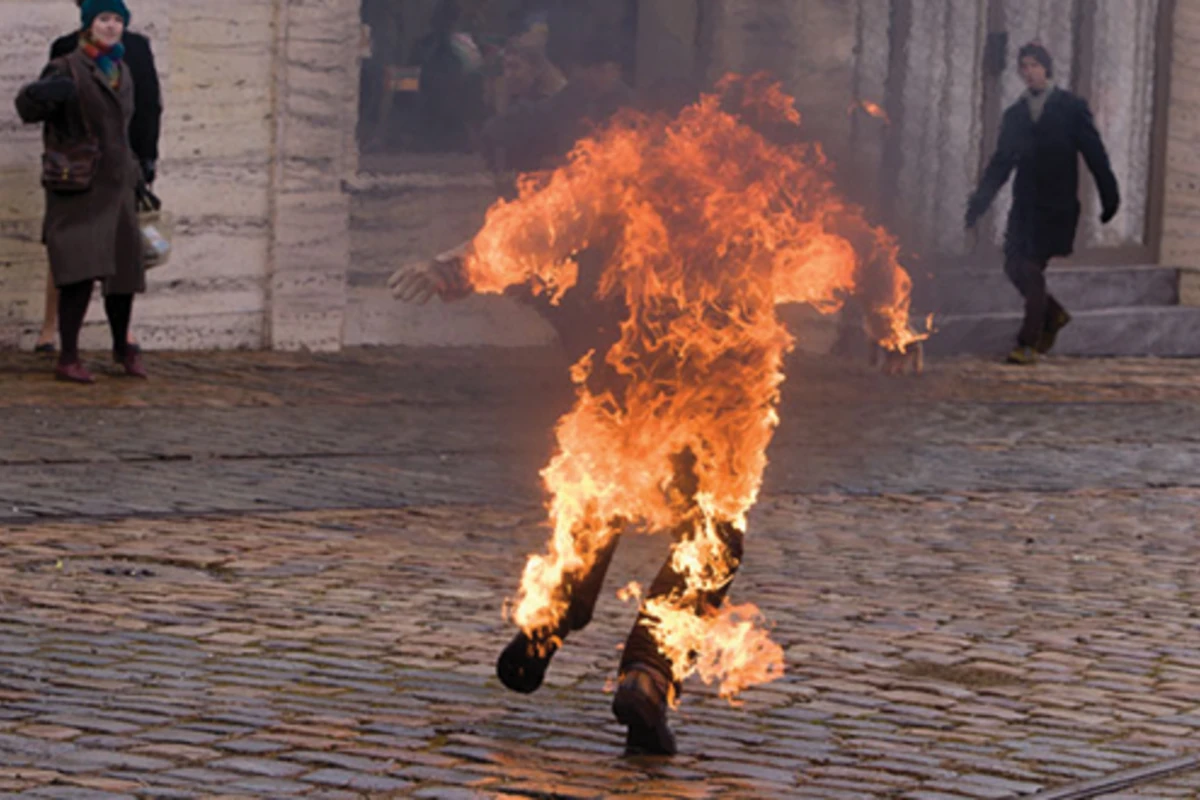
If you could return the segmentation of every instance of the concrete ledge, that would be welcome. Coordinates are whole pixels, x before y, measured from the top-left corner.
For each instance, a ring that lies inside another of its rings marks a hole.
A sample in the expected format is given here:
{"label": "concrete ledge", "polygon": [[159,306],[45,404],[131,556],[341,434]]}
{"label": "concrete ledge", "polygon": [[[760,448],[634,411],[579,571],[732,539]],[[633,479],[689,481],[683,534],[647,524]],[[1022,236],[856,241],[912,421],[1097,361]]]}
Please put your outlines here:
{"label": "concrete ledge", "polygon": [[[1073,322],[1060,336],[1054,354],[1080,356],[1123,356],[1200,357],[1200,308],[1150,306],[1073,312]],[[1022,315],[1017,312],[953,316],[935,319],[936,333],[927,344],[927,352],[932,355],[975,354],[997,355],[1006,352],[1014,346]]]}

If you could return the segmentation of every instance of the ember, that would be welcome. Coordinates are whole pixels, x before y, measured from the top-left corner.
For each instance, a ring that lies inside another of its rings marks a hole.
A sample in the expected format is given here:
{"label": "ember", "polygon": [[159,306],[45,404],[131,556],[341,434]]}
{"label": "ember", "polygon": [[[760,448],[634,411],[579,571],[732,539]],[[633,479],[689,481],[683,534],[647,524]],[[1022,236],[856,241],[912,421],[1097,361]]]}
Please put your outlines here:
{"label": "ember", "polygon": [[882,121],[886,124],[891,124],[891,119],[887,112],[875,102],[864,99],[850,106],[849,113],[853,115],[856,111],[861,110],[873,117]]}
{"label": "ember", "polygon": [[783,672],[783,650],[765,634],[757,607],[728,605],[723,596],[739,564],[747,514],[758,496],[776,423],[783,360],[794,340],[775,312],[780,303],[805,303],[832,314],[852,295],[862,304],[867,333],[885,349],[901,354],[924,337],[909,326],[909,277],[897,262],[897,242],[838,194],[819,146],[775,143],[763,131],[796,130],[800,120],[792,99],[765,77],[731,78],[673,119],[627,112],[576,146],[566,167],[522,179],[518,199],[494,205],[466,260],[467,277],[477,291],[499,292],[524,283],[556,301],[579,281],[578,252],[602,242],[612,252],[595,292],[600,299],[620,300],[627,311],[617,341],[604,353],[591,353],[572,368],[578,400],[557,427],[557,453],[544,471],[552,533],[547,552],[529,558],[511,616],[532,641],[558,647],[574,589],[604,571],[618,533],[629,524],[674,533],[671,586],[621,594],[642,599],[643,622],[680,680],[695,673],[730,697],[746,686],[775,679]]}

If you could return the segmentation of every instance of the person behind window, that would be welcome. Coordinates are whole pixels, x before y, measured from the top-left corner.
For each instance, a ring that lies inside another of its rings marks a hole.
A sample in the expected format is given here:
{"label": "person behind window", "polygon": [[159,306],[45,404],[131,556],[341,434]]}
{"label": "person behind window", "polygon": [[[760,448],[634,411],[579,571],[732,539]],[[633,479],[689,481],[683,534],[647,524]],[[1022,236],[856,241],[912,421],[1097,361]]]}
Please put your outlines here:
{"label": "person behind window", "polygon": [[459,27],[463,21],[462,8],[457,0],[440,0],[430,20],[430,32],[419,41],[416,48],[416,65],[420,67],[419,104],[421,118],[418,139],[426,149],[442,151],[469,151],[485,115],[484,96],[483,58],[473,36]]}
{"label": "person behind window", "polygon": [[545,51],[545,35],[537,31],[529,31],[510,40],[504,49],[502,59],[502,85],[497,100],[497,111],[502,113],[515,104],[532,103],[551,97],[563,88],[568,81],[560,70],[550,62]]}

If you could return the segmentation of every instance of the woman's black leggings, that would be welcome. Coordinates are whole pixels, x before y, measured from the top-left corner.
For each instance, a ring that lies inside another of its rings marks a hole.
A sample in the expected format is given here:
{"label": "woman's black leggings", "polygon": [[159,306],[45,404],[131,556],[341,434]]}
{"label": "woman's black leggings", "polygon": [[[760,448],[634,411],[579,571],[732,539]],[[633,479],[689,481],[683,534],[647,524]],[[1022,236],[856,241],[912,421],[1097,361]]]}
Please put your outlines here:
{"label": "woman's black leggings", "polygon": [[[59,287],[58,313],[60,341],[60,363],[69,364],[78,360],[78,342],[93,290],[94,280],[86,280]],[[109,295],[105,297],[105,309],[112,335],[114,357],[121,359],[125,355],[133,302],[133,294]]]}

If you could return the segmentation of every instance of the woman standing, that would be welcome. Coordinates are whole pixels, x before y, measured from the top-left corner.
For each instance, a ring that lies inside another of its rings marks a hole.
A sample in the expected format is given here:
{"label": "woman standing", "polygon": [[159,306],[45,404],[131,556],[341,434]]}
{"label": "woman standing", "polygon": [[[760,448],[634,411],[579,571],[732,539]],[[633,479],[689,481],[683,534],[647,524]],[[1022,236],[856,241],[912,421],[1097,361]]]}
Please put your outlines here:
{"label": "woman standing", "polygon": [[37,82],[24,86],[16,100],[17,111],[25,123],[44,123],[47,153],[83,153],[89,140],[100,152],[93,168],[83,170],[84,178],[67,190],[48,183],[43,238],[47,247],[52,275],[59,292],[59,329],[61,349],[54,375],[62,380],[88,384],[95,380],[79,358],[78,339],[96,280],[103,282],[106,312],[112,334],[114,360],[123,366],[127,375],[146,378],[138,347],[127,343],[134,294],[146,289],[136,210],[136,193],[142,179],[126,133],[134,110],[134,89],[120,41],[131,15],[122,0],[85,0],[81,7],[80,47],[74,52],[50,62]]}

